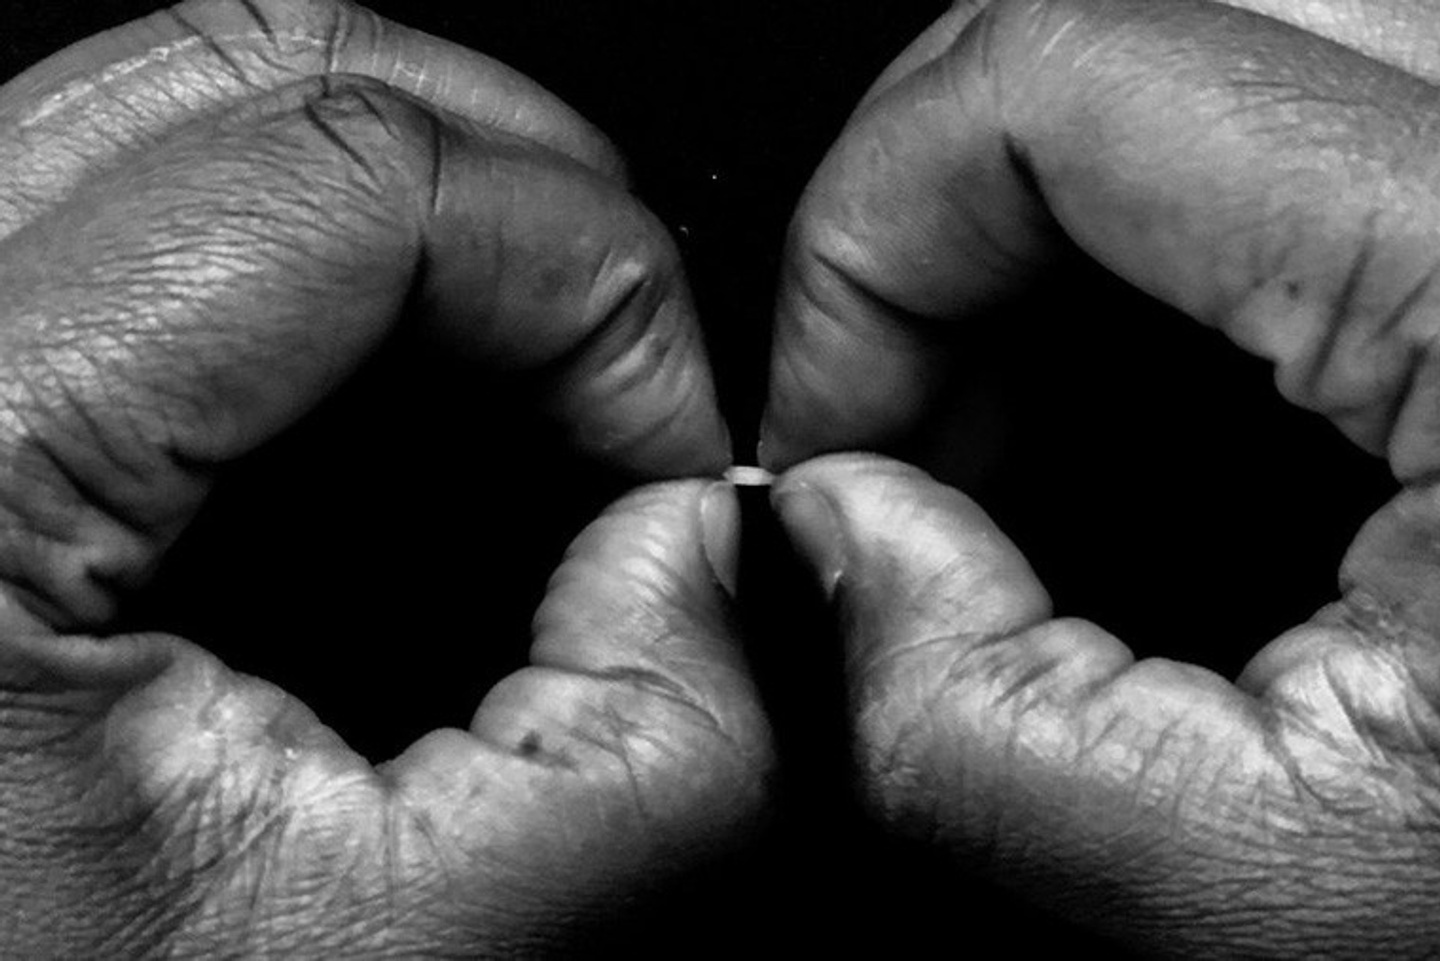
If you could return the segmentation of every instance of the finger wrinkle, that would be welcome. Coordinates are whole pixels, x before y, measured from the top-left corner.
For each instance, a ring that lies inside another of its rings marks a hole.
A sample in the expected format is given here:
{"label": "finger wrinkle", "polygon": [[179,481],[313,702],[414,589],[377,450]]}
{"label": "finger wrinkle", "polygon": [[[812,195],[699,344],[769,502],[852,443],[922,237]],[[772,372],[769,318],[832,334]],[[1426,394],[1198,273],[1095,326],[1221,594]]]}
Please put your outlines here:
{"label": "finger wrinkle", "polygon": [[267,15],[256,0],[236,0],[239,6],[252,20],[259,29],[261,34],[271,45],[275,45],[278,41],[276,32]]}
{"label": "finger wrinkle", "polygon": [[[663,295],[651,266],[636,258],[624,256],[612,248],[596,262],[584,310],[572,334],[537,360],[537,373],[568,377],[578,367],[603,367],[606,359],[626,352],[647,334],[647,326]],[[504,275],[497,264],[496,275]],[[504,248],[504,243],[496,243],[496,248]]]}
{"label": "finger wrinkle", "polygon": [[[83,132],[95,118],[94,101],[101,100],[130,114],[137,122],[132,130],[113,126],[109,131],[118,148],[154,135],[144,123],[163,116],[138,110],[146,95],[165,95],[173,104],[195,111],[226,106],[229,92],[261,93],[310,72],[290,58],[322,46],[324,42],[301,33],[284,37],[293,49],[282,55],[249,42],[256,38],[249,34],[216,34],[187,19],[175,9],[166,14],[183,28],[185,35],[70,81],[40,100],[17,118],[16,127],[23,131],[61,123],[62,115],[80,113],[71,129]],[[188,58],[195,49],[205,50],[221,68],[219,75],[203,69]],[[263,72],[244,65],[249,60],[266,68]],[[236,82],[238,86],[219,82],[220,75]]]}
{"label": "finger wrinkle", "polygon": [[579,118],[532,82],[484,57],[399,28],[390,33],[373,13],[339,3],[309,4],[301,12],[282,4],[283,23],[265,20],[270,2],[244,4],[229,0],[187,4],[154,16],[148,33],[137,23],[116,36],[115,46],[133,50],[147,38],[155,41],[133,55],[96,69],[59,75],[59,89],[43,90],[44,81],[57,82],[56,71],[37,70],[43,91],[15,122],[34,135],[15,146],[14,164],[26,173],[2,201],[20,217],[71,192],[86,168],[125,147],[154,140],[192,118],[228,106],[239,106],[255,95],[311,74],[326,76],[354,69],[407,86],[423,97],[433,85],[432,72],[454,73],[470,62],[475,80],[466,90],[432,105],[437,110],[460,110],[481,105],[472,122],[508,129],[525,142],[551,149],[606,175],[612,174],[608,145]]}
{"label": "finger wrinkle", "polygon": [[363,171],[375,191],[382,189],[383,180],[369,158],[352,144],[335,126],[330,120],[322,115],[321,109],[314,100],[306,102],[302,108],[303,113],[313,129],[320,133],[322,137],[349,159],[357,168]]}
{"label": "finger wrinkle", "polygon": [[1409,322],[1412,318],[1419,317],[1432,325],[1433,330],[1413,332],[1423,336],[1433,353],[1436,342],[1440,337],[1440,326],[1433,322],[1433,308],[1422,312],[1421,308],[1429,301],[1437,279],[1440,275],[1440,261],[1436,261],[1424,270],[1418,280],[1413,283],[1369,335],[1373,341],[1382,341],[1403,330],[1407,330],[1412,326]]}
{"label": "finger wrinkle", "polygon": [[536,666],[552,666],[569,674],[592,679],[604,685],[628,689],[646,698],[656,698],[680,709],[682,715],[699,721],[702,729],[721,739],[740,757],[750,757],[754,752],[747,749],[707,702],[704,689],[689,682],[682,671],[677,671],[665,660],[661,659],[665,671],[628,664],[589,668],[576,665],[535,660]]}
{"label": "finger wrinkle", "polygon": [[[831,282],[824,284],[813,270],[801,270],[800,286],[806,297],[817,309],[811,316],[828,322],[829,326],[863,342],[866,349],[919,351],[920,347],[914,343],[915,335],[923,333],[939,334],[942,329],[937,322],[949,319],[944,317],[931,318],[903,306],[885,297],[859,278],[860,273],[881,274],[865,253],[858,254],[866,266],[844,263],[845,254],[815,246],[809,249],[809,259]],[[830,242],[857,251],[864,250],[859,243],[851,240],[838,241],[833,234]],[[861,310],[835,310],[836,299],[863,305]],[[885,318],[887,323],[875,323],[871,317]],[[838,298],[829,292],[835,287],[841,292]],[[838,318],[849,315],[850,321],[843,324]]]}
{"label": "finger wrinkle", "polygon": [[1303,397],[1320,397],[1320,383],[1335,358],[1334,354],[1342,331],[1357,323],[1362,315],[1360,309],[1360,292],[1363,284],[1368,280],[1380,247],[1377,230],[1380,212],[1372,209],[1366,216],[1359,230],[1360,236],[1359,242],[1343,281],[1328,310],[1318,343],[1312,348],[1307,369],[1302,382]]}
{"label": "finger wrinkle", "polygon": [[[686,363],[696,352],[698,338],[676,324],[665,323],[657,315],[630,343],[617,350],[611,358],[597,361],[598,371],[588,374],[585,392],[610,403],[638,402],[655,395],[664,398],[664,417],[668,420],[690,412],[689,403],[700,384]],[[642,436],[663,429],[668,424],[656,422],[633,426]]]}
{"label": "finger wrinkle", "polygon": [[[1296,814],[1302,830],[1313,832],[1321,827],[1312,816],[1318,813],[1334,824],[1356,822],[1383,828],[1416,804],[1421,796],[1434,793],[1433,784],[1416,793],[1416,773],[1409,763],[1377,753],[1376,746],[1365,740],[1369,720],[1350,706],[1348,684],[1337,690],[1323,663],[1312,666],[1305,691],[1276,692],[1260,701],[1259,726],[1268,757],[1273,759],[1290,789],[1286,796],[1305,806]],[[1358,725],[1343,732],[1333,723],[1336,715]],[[1317,694],[1325,703],[1316,703]]]}
{"label": "finger wrinkle", "polygon": [[40,126],[58,115],[85,107],[96,97],[110,97],[114,103],[133,109],[128,101],[105,89],[119,80],[153,65],[162,64],[187,52],[189,48],[204,45],[200,37],[190,36],[166,45],[156,47],[141,55],[110,65],[95,73],[69,83],[58,90],[45,96],[19,116],[15,122],[17,129],[23,131]]}
{"label": "finger wrinkle", "polygon": [[[424,115],[430,164],[426,180],[428,186],[427,207],[428,220],[432,221],[440,215],[448,200],[446,192],[449,154],[447,129],[437,116],[425,111]],[[378,109],[362,94],[362,99],[379,115]],[[391,132],[391,136],[396,137],[397,133]]]}
{"label": "finger wrinkle", "polygon": [[[1267,727],[1266,743],[1269,755],[1278,761],[1280,771],[1289,787],[1288,796],[1333,820],[1342,822],[1367,817],[1375,808],[1374,799],[1366,792],[1356,791],[1336,769],[1333,763],[1324,763],[1310,738],[1298,739],[1287,736],[1289,725]],[[1310,827],[1309,819],[1301,816],[1302,831]]]}
{"label": "finger wrinkle", "polygon": [[1315,649],[1308,658],[1271,686],[1269,696],[1285,700],[1296,710],[1312,716],[1311,723],[1330,731],[1342,722],[1350,737],[1335,740],[1336,750],[1345,749],[1347,743],[1362,750],[1372,761],[1401,762],[1422,778],[1433,778],[1433,760],[1440,746],[1440,716],[1434,694],[1437,689],[1437,654],[1417,647],[1411,638],[1385,637],[1376,644],[1373,624],[1348,630],[1345,635]]}
{"label": "finger wrinkle", "polygon": [[221,40],[207,33],[187,18],[179,7],[169,9],[168,14],[187,31],[199,39],[213,58],[218,61],[224,70],[243,86],[255,86],[249,73]]}

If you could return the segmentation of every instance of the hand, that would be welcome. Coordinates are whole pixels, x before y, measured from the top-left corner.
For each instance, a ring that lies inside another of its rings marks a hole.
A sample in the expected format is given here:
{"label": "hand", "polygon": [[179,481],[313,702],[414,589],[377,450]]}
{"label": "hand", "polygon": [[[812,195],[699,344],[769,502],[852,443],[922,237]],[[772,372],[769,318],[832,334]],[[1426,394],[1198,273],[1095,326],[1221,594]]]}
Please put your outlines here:
{"label": "hand", "polygon": [[722,581],[732,579],[737,529],[733,494],[697,480],[650,485],[618,503],[576,541],[538,614],[530,665],[493,688],[466,731],[440,729],[373,769],[291,696],[176,637],[112,631],[121,603],[146,583],[219,478],[300,419],[403,333],[543,404],[581,450],[637,477],[711,473],[730,459],[695,321],[669,239],[627,192],[612,148],[552,96],[502,66],[340,3],[218,0],[186,4],[65,51],[0,92],[0,597],[0,955],[21,957],[465,955],[540,951],[737,839],[762,805],[769,741],[733,631]]}
{"label": "hand", "polygon": [[876,815],[1062,913],[1148,951],[1204,956],[1411,956],[1434,950],[1439,778],[1440,615],[1436,613],[1437,405],[1433,87],[1440,70],[1440,31],[1405,4],[1270,4],[1252,11],[1215,3],[1059,2],[960,3],[877,84],[812,182],[794,222],[780,307],[765,437],[767,463],[782,468],[821,451],[887,444],[919,419],[968,339],[961,323],[997,311],[1044,278],[1047,265],[1075,250],[1276,364],[1280,390],[1387,459],[1406,489],[1361,530],[1342,566],[1343,598],[1259,652],[1233,684],[1198,666],[1135,657],[1113,636],[1086,621],[1053,617],[1048,597],[1012,544],[964,496],[888,459],[828,457],[793,468],[773,491],[783,521],[827,587],[844,635],[861,773]]}

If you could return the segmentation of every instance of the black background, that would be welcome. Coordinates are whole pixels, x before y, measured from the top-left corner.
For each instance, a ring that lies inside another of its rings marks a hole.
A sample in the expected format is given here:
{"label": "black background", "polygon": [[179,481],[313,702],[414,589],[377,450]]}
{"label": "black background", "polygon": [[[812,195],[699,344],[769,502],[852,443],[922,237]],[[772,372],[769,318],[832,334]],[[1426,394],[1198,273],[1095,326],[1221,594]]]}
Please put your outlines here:
{"label": "black background", "polygon": [[[1094,618],[1145,654],[1189,659],[1233,675],[1260,644],[1335,596],[1335,569],[1352,532],[1394,489],[1383,464],[1353,450],[1319,418],[1284,407],[1263,364],[1076,261],[1023,304],[964,331],[965,362],[954,400],[960,426],[916,456],[978,498],[1027,553],[1064,614]],[[234,665],[284,684],[372,760],[383,760],[435,725],[464,726],[487,686],[524,660],[529,618],[568,539],[624,486],[571,461],[541,439],[544,429],[487,385],[414,348],[381,360],[316,416],[226,479],[135,618],[197,639]],[[808,177],[867,84],[947,4],[935,2],[609,0],[462,4],[372,3],[381,13],[484,51],[539,80],[604,129],[629,157],[639,195],[674,231],[685,256],[741,452],[749,449],[763,394],[764,353],[778,259],[789,214]],[[1085,938],[934,858],[878,836],[857,814],[848,787],[835,645],[766,514],[751,498],[745,582],[748,634],[786,762],[776,823],[754,852],[668,894],[642,922],[592,943],[596,950],[718,956],[788,951],[1007,954],[1084,948]],[[115,0],[84,5],[1,3],[0,68],[5,77],[67,43],[161,5]]]}

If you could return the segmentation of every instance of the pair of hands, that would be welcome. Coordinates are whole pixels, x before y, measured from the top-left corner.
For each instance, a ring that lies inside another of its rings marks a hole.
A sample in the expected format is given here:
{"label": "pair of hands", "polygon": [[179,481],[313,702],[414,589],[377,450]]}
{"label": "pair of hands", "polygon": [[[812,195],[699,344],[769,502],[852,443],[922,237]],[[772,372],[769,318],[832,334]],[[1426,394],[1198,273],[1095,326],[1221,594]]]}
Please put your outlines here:
{"label": "pair of hands", "polygon": [[[957,5],[879,79],[811,184],[796,216],[780,298],[763,445],[779,519],[832,603],[844,642],[861,776],[878,818],[985,867],[1057,910],[1151,950],[1198,954],[1423,954],[1437,944],[1437,759],[1436,406],[1433,122],[1440,30],[1408,2],[1001,2]],[[493,61],[331,1],[213,0],[190,3],[71,48],[0,90],[0,281],[5,393],[0,409],[0,570],[6,586],[0,677],[0,888],[5,953],[27,956],[230,953],[452,955],[542,951],[578,924],[720,850],[763,814],[773,752],[729,609],[739,541],[734,491],[705,480],[646,485],[612,507],[574,542],[537,616],[531,664],[492,689],[466,731],[437,731],[373,768],[285,693],[174,637],[104,632],[229,467],[289,428],[401,333],[422,338],[485,376],[515,378],[584,453],[642,478],[713,476],[731,460],[698,328],[670,240],[626,190],[622,165],[605,139],[542,89]],[[1143,659],[1092,623],[1056,618],[1025,560],[970,500],[909,467],[878,457],[812,453],[881,445],[920,417],[953,361],[947,330],[1006,302],[1071,248],[1276,363],[1281,390],[1388,459],[1407,489],[1363,528],[1343,565],[1344,598],[1262,650],[1234,684],[1190,665]]]}

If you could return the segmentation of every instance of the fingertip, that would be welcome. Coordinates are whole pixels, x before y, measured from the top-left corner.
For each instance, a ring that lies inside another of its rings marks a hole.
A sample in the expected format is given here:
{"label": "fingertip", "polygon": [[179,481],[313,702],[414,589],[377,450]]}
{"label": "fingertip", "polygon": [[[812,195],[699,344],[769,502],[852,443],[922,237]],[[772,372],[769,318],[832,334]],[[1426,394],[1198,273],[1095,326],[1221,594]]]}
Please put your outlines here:
{"label": "fingertip", "polygon": [[954,0],[949,10],[941,16],[888,65],[863,96],[856,112],[867,107],[892,87],[941,56],[950,48],[968,25],[987,5],[986,0]]}
{"label": "fingertip", "polygon": [[779,476],[771,491],[771,502],[784,527],[817,574],[826,596],[833,596],[841,579],[857,577],[870,555],[888,552],[897,546],[891,542],[898,533],[923,522],[924,507],[939,491],[948,491],[919,469],[882,455],[860,452],[844,452],[818,456],[801,462]]}
{"label": "fingertip", "polygon": [[781,522],[801,556],[805,558],[816,575],[821,589],[827,599],[833,599],[838,585],[849,564],[849,535],[841,509],[823,490],[799,480],[793,480],[772,493],[772,503]]}
{"label": "fingertip", "polygon": [[[720,476],[733,459],[731,437],[712,396],[701,393],[682,393],[678,396],[662,381],[632,388],[624,395],[576,397],[581,402],[560,415],[572,430],[572,447],[637,483]],[[581,412],[579,406],[589,403],[589,412]]]}
{"label": "fingertip", "polygon": [[729,829],[758,810],[772,761],[769,730],[737,635],[730,594],[739,562],[740,512],[733,486],[723,481],[686,480],[650,484],[617,501],[575,538],[536,616],[530,666],[502,681],[487,696],[472,721],[471,732],[509,755],[549,768],[562,769],[587,791],[641,805],[652,829],[680,830],[695,836]]}
{"label": "fingertip", "polygon": [[[901,439],[916,426],[947,375],[952,353],[932,325],[892,303],[864,278],[880,273],[893,277],[904,273],[874,262],[871,252],[845,238],[842,228],[805,222],[793,229],[777,308],[769,371],[769,389],[762,427],[767,467],[777,470],[822,453],[859,449],[883,449]],[[798,222],[828,218],[805,207],[797,215]]]}
{"label": "fingertip", "polygon": [[598,450],[602,459],[642,480],[661,480],[719,476],[734,459],[730,433],[721,415],[712,390],[707,388],[684,397],[666,396],[664,385],[655,385],[656,396],[642,403],[646,409],[622,428],[632,439]]}
{"label": "fingertip", "polygon": [[675,479],[719,476],[735,461],[732,435],[721,411],[707,359],[701,355],[690,360],[695,369],[691,376],[700,382],[685,399],[673,401],[668,407],[662,402],[659,406],[660,427],[656,441],[643,460],[634,462],[634,468],[645,470],[648,477],[659,479]]}
{"label": "fingertip", "polygon": [[784,527],[830,597],[844,604],[852,630],[852,655],[864,664],[914,640],[956,632],[998,635],[1049,616],[1049,598],[1020,552],[972,500],[914,467],[888,457],[865,453],[842,453],[809,460],[784,473],[773,489],[772,501]]}
{"label": "fingertip", "polygon": [[818,455],[795,464],[778,476],[772,488],[772,501],[779,510],[787,497],[802,490],[809,490],[829,498],[841,514],[863,523],[866,512],[877,510],[888,501],[922,503],[936,496],[956,497],[971,504],[960,492],[941,484],[920,468],[879,453],[851,450]]}
{"label": "fingertip", "polygon": [[[782,376],[772,375],[773,388],[760,424],[756,455],[759,465],[778,475],[804,462],[832,454],[862,448],[881,448],[898,436],[900,425],[910,418],[908,414],[899,416],[862,403],[848,404],[827,396],[819,384],[833,378],[817,370],[813,383],[784,385]],[[848,392],[848,401],[857,401],[856,394]]]}
{"label": "fingertip", "polygon": [[553,388],[555,414],[569,426],[575,445],[617,468],[645,480],[719,475],[732,461],[732,440],[720,406],[701,327],[676,249],[654,218],[627,198],[614,230],[617,238],[596,273],[587,302],[578,318],[579,335],[566,354],[557,359],[561,373]]}
{"label": "fingertip", "polygon": [[704,554],[717,583],[733,598],[737,592],[740,552],[740,508],[734,484],[727,481],[711,483],[699,501],[700,522],[703,538]]}
{"label": "fingertip", "polygon": [[761,422],[756,450],[756,461],[762,467],[776,474],[780,474],[815,453],[793,439],[767,407]]}
{"label": "fingertip", "polygon": [[432,251],[424,278],[429,322],[484,368],[520,374],[570,448],[638,480],[718,475],[731,461],[731,440],[721,411],[702,331],[676,246],[659,220],[617,185],[548,155],[527,155],[499,162],[489,144],[474,139],[458,141],[448,175],[445,209],[433,217],[427,236]]}
{"label": "fingertip", "polygon": [[723,481],[687,480],[656,483],[640,488],[615,503],[575,538],[536,616],[532,662],[564,669],[606,669],[622,664],[675,677],[683,686],[699,690],[716,683],[728,685],[744,672],[730,611],[730,595],[738,569],[740,526],[733,488]]}

